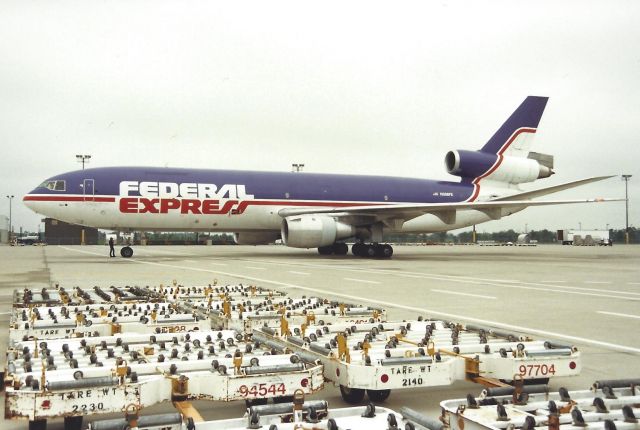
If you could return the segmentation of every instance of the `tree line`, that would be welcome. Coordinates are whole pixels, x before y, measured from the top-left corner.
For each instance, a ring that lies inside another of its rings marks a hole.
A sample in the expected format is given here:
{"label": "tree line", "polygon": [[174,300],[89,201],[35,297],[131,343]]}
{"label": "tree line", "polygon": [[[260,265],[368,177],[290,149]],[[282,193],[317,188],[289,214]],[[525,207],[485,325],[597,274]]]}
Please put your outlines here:
{"label": "tree line", "polygon": [[[456,234],[449,232],[442,232],[426,234],[395,234],[391,233],[383,235],[386,242],[399,243],[472,243],[472,231],[465,231]],[[482,241],[507,242],[516,242],[518,237],[523,232],[517,232],[512,229],[489,233],[485,232],[476,232],[476,241]],[[557,231],[552,231],[545,229],[541,230],[532,230],[527,233],[530,240],[534,240],[540,243],[557,243]],[[624,229],[609,229],[610,237],[614,243],[625,243]],[[640,239],[640,231],[634,227],[630,227],[629,232],[629,239],[630,243],[639,243]]]}

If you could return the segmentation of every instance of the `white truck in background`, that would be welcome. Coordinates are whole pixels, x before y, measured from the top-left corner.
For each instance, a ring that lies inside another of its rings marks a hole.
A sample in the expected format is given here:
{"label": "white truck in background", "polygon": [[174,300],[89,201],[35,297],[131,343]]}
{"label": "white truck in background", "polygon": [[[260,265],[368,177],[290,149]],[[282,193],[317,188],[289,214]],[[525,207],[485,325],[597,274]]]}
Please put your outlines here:
{"label": "white truck in background", "polygon": [[563,245],[589,246],[593,246],[597,245],[602,246],[612,246],[613,242],[610,238],[610,234],[609,230],[557,230],[557,241]]}

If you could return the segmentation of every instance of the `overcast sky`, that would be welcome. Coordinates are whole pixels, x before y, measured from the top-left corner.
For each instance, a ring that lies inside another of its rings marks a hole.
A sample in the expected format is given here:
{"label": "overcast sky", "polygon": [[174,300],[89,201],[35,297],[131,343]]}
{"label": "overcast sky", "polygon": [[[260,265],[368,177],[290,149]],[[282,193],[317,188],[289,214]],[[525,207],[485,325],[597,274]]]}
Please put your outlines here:
{"label": "overcast sky", "polygon": [[[23,205],[20,198],[47,177],[79,168],[74,154],[92,154],[90,166],[136,165],[289,171],[291,163],[304,163],[309,172],[373,174],[457,180],[445,172],[442,158],[451,149],[479,149],[527,95],[550,96],[537,136],[534,150],[555,155],[556,176],[524,186],[530,189],[597,175],[625,173],[635,175],[630,183],[630,224],[638,226],[640,186],[640,3],[636,1],[420,1],[416,2],[140,1],[0,1],[0,143],[2,150],[2,214],[8,214],[8,194],[16,195],[13,206],[14,228],[36,229],[39,218]],[[480,226],[478,231],[551,228],[620,228],[624,226],[624,202],[606,204],[536,208]],[[619,177],[560,194],[557,198],[624,197],[624,184]]]}

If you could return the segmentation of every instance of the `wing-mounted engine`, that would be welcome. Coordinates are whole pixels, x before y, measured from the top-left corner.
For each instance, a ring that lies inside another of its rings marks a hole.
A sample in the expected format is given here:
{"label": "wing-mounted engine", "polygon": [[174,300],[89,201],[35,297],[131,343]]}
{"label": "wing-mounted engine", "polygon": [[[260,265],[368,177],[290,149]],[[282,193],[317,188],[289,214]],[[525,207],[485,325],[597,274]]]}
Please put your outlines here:
{"label": "wing-mounted engine", "polygon": [[447,152],[445,159],[445,165],[449,174],[470,179],[485,178],[495,181],[516,184],[531,182],[537,179],[549,177],[553,174],[553,157],[548,155],[533,153],[537,158],[528,158],[505,155],[500,155],[479,151],[457,150]]}
{"label": "wing-mounted engine", "polygon": [[335,220],[332,216],[312,215],[289,216],[283,219],[281,231],[281,236],[284,243],[287,246],[299,248],[313,248],[327,246],[334,244],[338,240],[354,236],[355,232],[355,227]]}

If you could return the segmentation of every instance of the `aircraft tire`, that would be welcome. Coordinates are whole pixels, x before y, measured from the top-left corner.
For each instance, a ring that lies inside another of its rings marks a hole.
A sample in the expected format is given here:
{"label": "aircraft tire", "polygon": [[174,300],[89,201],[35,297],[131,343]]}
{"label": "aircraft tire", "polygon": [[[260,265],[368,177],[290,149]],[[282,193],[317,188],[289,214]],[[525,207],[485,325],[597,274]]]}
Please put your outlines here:
{"label": "aircraft tire", "polygon": [[392,390],[389,389],[385,390],[367,390],[367,395],[370,401],[375,402],[384,402],[390,395],[391,391]]}
{"label": "aircraft tire", "polygon": [[318,253],[321,255],[330,255],[334,253],[334,251],[333,246],[321,246],[323,247],[318,247]]}
{"label": "aircraft tire", "polygon": [[366,245],[364,256],[369,258],[373,258],[379,255],[377,249],[378,251],[379,246],[377,245],[369,244],[371,245]]}
{"label": "aircraft tire", "polygon": [[347,244],[343,243],[334,243],[332,247],[333,249],[333,253],[336,255],[346,255],[348,252],[348,248]]}
{"label": "aircraft tire", "polygon": [[122,248],[120,252],[122,257],[125,258],[131,258],[133,255],[133,250],[131,247],[127,246],[126,246]]}
{"label": "aircraft tire", "polygon": [[383,246],[382,244],[382,257],[385,258],[390,258],[393,254],[393,248],[392,246],[388,244],[384,244]]}
{"label": "aircraft tire", "polygon": [[364,255],[364,248],[367,246],[361,243],[355,243],[352,247],[352,254],[356,256],[363,257]]}
{"label": "aircraft tire", "polygon": [[340,385],[340,389],[341,395],[344,401],[351,404],[360,404],[364,398],[365,393],[365,389],[349,388],[345,386]]}

